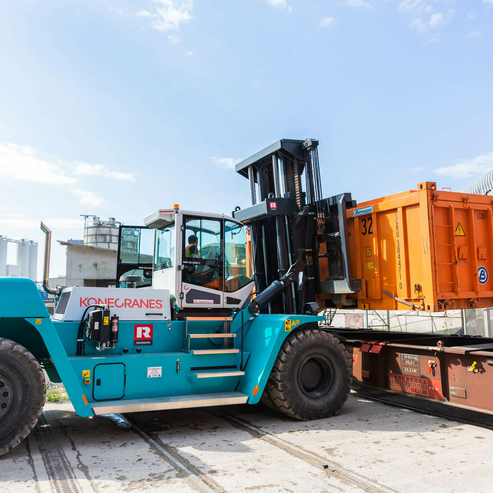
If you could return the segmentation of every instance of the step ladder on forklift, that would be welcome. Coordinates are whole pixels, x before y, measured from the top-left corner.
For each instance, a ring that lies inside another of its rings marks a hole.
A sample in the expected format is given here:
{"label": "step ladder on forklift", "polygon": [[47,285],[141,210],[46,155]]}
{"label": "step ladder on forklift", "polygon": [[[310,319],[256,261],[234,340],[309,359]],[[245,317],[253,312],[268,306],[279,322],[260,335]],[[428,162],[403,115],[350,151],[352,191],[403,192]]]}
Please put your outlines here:
{"label": "step ladder on forklift", "polygon": [[[234,347],[236,334],[231,332],[232,317],[187,317],[185,323],[184,352],[191,354],[198,357],[206,355],[218,355],[239,354],[241,358],[240,370],[209,370],[195,371],[189,375],[189,381],[193,382],[200,379],[231,377],[240,378],[245,374],[242,367],[243,361],[243,347],[240,342],[240,349]],[[95,415],[102,415],[125,412],[135,412],[192,408],[244,404],[248,401],[248,396],[240,392],[233,391],[218,392],[165,397],[129,400],[121,402],[115,401],[105,401],[92,403]],[[189,333],[189,322],[223,322],[223,331],[210,333]],[[193,343],[202,339],[223,339],[223,346],[216,349],[193,349]]]}
{"label": "step ladder on forklift", "polygon": [[[237,354],[243,351],[243,347],[240,349],[228,347],[228,341],[233,341],[233,347],[236,334],[231,333],[231,329],[232,317],[189,317],[185,319],[186,324],[185,328],[184,351],[195,356],[217,354],[215,355],[228,354]],[[192,381],[196,379],[230,377],[242,377],[245,373],[240,364],[240,370],[224,371],[211,371],[209,370],[193,373],[191,377]],[[189,333],[189,322],[219,322],[223,322],[223,332],[209,333]],[[216,349],[192,349],[193,341],[201,339],[223,339],[223,346]]]}

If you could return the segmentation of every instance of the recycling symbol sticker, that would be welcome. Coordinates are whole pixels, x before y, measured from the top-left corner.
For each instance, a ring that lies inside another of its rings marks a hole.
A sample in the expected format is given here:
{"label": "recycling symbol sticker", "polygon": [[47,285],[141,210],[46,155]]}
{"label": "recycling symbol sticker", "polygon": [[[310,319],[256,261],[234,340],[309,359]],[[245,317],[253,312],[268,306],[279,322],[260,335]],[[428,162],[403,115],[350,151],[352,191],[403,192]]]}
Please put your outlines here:
{"label": "recycling symbol sticker", "polygon": [[482,286],[483,285],[487,283],[489,275],[487,269],[484,267],[480,267],[478,268],[479,282]]}

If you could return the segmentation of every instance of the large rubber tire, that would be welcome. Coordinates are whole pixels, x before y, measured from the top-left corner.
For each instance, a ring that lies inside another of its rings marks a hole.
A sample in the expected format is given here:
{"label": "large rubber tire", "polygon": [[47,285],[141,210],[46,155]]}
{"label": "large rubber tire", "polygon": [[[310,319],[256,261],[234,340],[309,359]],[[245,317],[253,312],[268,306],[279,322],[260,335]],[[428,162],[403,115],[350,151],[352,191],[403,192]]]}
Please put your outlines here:
{"label": "large rubber tire", "polygon": [[28,436],[36,424],[41,414],[45,401],[46,390],[44,374],[40,365],[34,356],[23,346],[11,340],[0,338],[0,456],[17,446]]}
{"label": "large rubber tire", "polygon": [[344,346],[332,335],[317,328],[302,328],[289,335],[282,345],[267,384],[267,393],[278,410],[291,417],[302,420],[310,420],[330,417],[339,412],[349,395],[352,378],[352,362]]}
{"label": "large rubber tire", "polygon": [[260,400],[261,404],[265,406],[267,409],[272,411],[279,412],[279,410],[272,400],[268,387],[266,386]]}

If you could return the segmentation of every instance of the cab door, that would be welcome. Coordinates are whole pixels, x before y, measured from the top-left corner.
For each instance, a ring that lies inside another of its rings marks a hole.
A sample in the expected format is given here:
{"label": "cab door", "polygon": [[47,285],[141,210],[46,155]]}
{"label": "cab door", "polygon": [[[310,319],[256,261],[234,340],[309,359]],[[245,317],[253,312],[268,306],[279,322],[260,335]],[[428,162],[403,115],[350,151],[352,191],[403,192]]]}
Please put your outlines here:
{"label": "cab door", "polygon": [[244,225],[236,221],[225,219],[224,222],[224,308],[241,308],[249,298],[254,287],[254,279],[250,243],[247,239],[247,231]]}
{"label": "cab door", "polygon": [[181,271],[182,291],[181,308],[222,308],[224,304],[224,254],[223,219],[219,218],[194,215],[184,215],[182,225],[182,264]]}
{"label": "cab door", "polygon": [[152,285],[153,262],[154,236],[154,230],[144,226],[138,226],[120,225],[119,232],[119,238],[117,256],[117,266],[115,283],[117,287],[125,287],[125,285],[119,281],[121,276],[126,275],[138,276],[142,279],[137,283],[137,287],[148,287]]}

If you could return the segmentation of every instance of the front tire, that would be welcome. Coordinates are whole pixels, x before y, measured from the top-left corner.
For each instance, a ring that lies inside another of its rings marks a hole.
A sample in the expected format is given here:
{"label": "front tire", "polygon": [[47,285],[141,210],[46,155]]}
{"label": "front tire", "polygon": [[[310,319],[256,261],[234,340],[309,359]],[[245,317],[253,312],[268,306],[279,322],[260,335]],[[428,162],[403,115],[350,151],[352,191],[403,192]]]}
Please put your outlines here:
{"label": "front tire", "polygon": [[309,420],[326,418],[338,413],[349,395],[352,378],[352,365],[351,360],[344,346],[332,335],[317,328],[304,328],[294,332],[284,341],[266,386],[266,391],[270,400],[274,403],[278,410],[291,417],[302,420]]}
{"label": "front tire", "polygon": [[44,374],[40,365],[36,359],[27,349],[11,340],[0,338],[0,457],[18,445],[27,437],[36,424],[44,406],[46,390]]}

